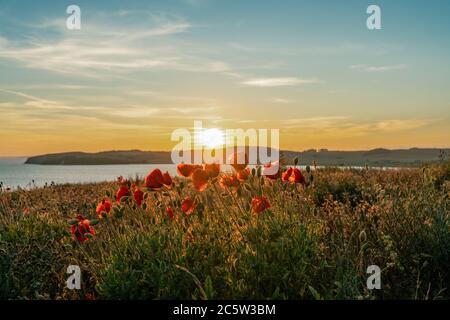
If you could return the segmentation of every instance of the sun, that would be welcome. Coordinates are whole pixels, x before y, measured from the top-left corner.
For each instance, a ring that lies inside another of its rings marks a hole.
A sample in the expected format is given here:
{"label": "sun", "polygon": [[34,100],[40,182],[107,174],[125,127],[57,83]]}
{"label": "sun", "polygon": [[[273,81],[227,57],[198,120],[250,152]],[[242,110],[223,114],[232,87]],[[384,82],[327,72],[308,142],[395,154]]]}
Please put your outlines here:
{"label": "sun", "polygon": [[215,148],[219,146],[223,146],[224,142],[224,134],[220,129],[214,128],[210,128],[212,129],[207,129],[200,132],[199,136],[201,144],[209,148]]}

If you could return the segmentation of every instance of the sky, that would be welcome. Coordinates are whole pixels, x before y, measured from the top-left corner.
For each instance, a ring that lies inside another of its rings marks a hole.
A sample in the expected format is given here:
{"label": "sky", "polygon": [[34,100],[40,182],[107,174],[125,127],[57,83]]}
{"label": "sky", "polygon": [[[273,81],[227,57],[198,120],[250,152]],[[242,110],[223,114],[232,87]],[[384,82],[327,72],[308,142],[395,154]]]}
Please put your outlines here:
{"label": "sky", "polygon": [[[317,148],[356,150],[377,148],[450,147],[450,0],[404,0],[390,1],[338,0],[300,1],[245,0],[87,1],[26,1],[0,0],[0,156],[25,156],[56,152],[142,149],[147,150],[171,150],[177,142],[171,141],[171,133],[178,128],[192,128],[195,120],[202,120],[205,128],[232,129],[280,129],[281,149],[298,150]],[[73,3],[81,8],[81,30],[68,30],[66,8]],[[381,8],[381,30],[368,30],[366,8],[373,3]]]}

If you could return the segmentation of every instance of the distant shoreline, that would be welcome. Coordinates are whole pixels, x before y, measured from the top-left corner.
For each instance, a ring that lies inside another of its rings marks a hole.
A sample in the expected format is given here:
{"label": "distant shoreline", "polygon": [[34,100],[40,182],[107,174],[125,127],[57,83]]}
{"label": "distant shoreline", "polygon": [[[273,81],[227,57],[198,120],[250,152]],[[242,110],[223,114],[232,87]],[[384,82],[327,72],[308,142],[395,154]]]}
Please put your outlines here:
{"label": "distant shoreline", "polygon": [[[322,166],[344,166],[397,167],[417,167],[425,163],[434,163],[439,161],[444,157],[450,155],[450,149],[426,148],[396,149],[392,150],[388,149],[379,148],[365,151],[336,151],[324,149],[318,150],[308,150],[300,152],[283,150],[280,152],[281,156],[287,163],[291,163],[294,158],[299,158],[299,164],[308,165],[314,162]],[[166,151],[119,150],[121,151],[107,151],[94,153],[78,152],[70,152],[40,155],[27,158],[24,164],[47,165],[115,165],[138,164],[172,164],[171,153]]]}

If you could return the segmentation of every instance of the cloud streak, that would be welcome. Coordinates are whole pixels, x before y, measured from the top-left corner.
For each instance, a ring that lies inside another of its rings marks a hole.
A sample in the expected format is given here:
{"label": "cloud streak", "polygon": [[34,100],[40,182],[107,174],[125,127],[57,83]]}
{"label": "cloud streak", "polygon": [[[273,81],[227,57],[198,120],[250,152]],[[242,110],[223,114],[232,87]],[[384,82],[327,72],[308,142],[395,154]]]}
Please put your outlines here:
{"label": "cloud streak", "polygon": [[394,65],[380,66],[370,66],[362,64],[358,64],[360,65],[352,65],[351,64],[350,69],[355,70],[359,70],[367,72],[379,73],[384,72],[399,70],[402,70],[407,68],[407,66],[403,64]]}
{"label": "cloud streak", "polygon": [[257,87],[273,87],[294,86],[317,83],[320,82],[316,79],[304,79],[293,77],[281,77],[277,78],[259,78],[249,79],[240,83],[243,85]]}
{"label": "cloud streak", "polygon": [[[95,24],[82,24],[82,31],[72,31],[66,30],[62,19],[46,20],[38,27],[51,30],[57,37],[45,38],[34,36],[32,30],[26,41],[19,42],[4,38],[0,38],[0,60],[8,60],[17,62],[21,66],[27,68],[94,78],[108,77],[147,70],[169,70],[185,72],[225,73],[230,72],[231,68],[226,62],[206,57],[197,53],[198,49],[187,43],[171,38],[177,34],[189,32],[192,27],[190,23],[180,18],[171,18],[148,15],[141,23],[125,24],[111,25],[106,16],[101,19]],[[128,12],[120,15],[116,14],[115,18],[137,14],[132,12]]]}

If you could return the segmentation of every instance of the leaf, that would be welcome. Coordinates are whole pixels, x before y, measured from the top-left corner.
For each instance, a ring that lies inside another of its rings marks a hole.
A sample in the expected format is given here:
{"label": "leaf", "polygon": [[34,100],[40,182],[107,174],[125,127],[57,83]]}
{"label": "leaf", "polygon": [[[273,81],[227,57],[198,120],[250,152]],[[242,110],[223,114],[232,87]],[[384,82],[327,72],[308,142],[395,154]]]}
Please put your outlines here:
{"label": "leaf", "polygon": [[321,296],[320,295],[312,286],[308,286],[309,289],[314,298],[314,299],[318,300],[322,300]]}
{"label": "leaf", "polygon": [[100,221],[96,219],[92,220],[90,220],[90,225],[92,226],[97,225]]}
{"label": "leaf", "polygon": [[207,276],[205,280],[205,292],[208,299],[212,299],[214,296],[214,291],[211,277],[209,276]]}
{"label": "leaf", "polygon": [[69,225],[75,225],[79,222],[78,221],[77,219],[73,219],[69,220],[68,224],[69,222]]}

